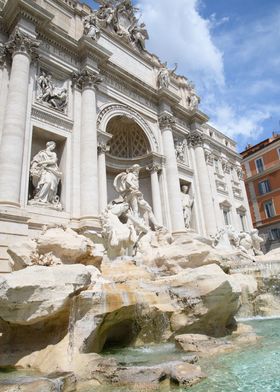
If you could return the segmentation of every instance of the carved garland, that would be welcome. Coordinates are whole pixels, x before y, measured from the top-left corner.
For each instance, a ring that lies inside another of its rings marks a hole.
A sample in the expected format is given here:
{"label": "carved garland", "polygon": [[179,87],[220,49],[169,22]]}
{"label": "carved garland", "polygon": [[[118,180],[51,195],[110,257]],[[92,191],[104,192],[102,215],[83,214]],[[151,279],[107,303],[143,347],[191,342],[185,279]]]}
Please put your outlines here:
{"label": "carved garland", "polygon": [[159,149],[158,141],[157,140],[151,129],[146,122],[137,112],[125,105],[117,104],[113,104],[106,107],[99,113],[97,121],[97,127],[102,131],[106,132],[106,127],[110,119],[115,116],[120,115],[125,115],[130,118],[135,120],[136,122],[143,130],[148,137],[149,141],[151,138],[156,151],[160,150]]}

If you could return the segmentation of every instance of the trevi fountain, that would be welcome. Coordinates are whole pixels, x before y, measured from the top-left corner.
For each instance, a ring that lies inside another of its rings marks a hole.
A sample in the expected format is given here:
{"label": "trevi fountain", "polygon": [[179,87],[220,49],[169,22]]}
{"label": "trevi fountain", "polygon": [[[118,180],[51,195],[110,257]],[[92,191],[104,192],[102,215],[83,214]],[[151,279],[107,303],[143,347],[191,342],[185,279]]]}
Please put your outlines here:
{"label": "trevi fountain", "polygon": [[240,392],[279,391],[280,297],[280,248],[263,255],[262,239],[252,225],[239,156],[233,141],[209,125],[207,115],[199,110],[200,99],[192,82],[176,73],[177,66],[170,68],[146,49],[147,29],[135,16],[138,11],[129,0],[98,1],[99,6],[94,10],[76,0],[1,0],[0,5],[0,81],[1,91],[0,128],[0,392],[67,392],[148,391]]}

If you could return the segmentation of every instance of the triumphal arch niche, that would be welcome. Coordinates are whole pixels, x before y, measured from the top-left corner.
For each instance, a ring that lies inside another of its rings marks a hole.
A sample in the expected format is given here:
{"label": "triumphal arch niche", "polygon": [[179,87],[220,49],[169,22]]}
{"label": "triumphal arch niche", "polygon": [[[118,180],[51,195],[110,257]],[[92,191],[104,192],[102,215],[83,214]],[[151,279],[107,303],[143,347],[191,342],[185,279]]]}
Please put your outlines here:
{"label": "triumphal arch niche", "polygon": [[[130,0],[98,1],[94,9],[76,0],[1,0],[0,5],[0,100],[0,259],[1,271],[9,270],[8,246],[13,240],[31,236],[36,237],[45,224],[64,224],[82,232],[90,229],[101,232],[101,217],[108,204],[119,197],[114,183],[118,176],[134,168],[139,187],[138,207],[146,211],[152,226],[164,226],[174,234],[194,230],[204,236],[214,235],[219,228],[229,223],[239,230],[250,229],[251,223],[240,163],[234,142],[208,124],[208,117],[199,109],[200,99],[193,84],[187,77],[176,74],[177,65],[169,65],[147,50],[148,31],[143,21],[139,21],[139,11]],[[135,203],[132,198],[130,210]]]}

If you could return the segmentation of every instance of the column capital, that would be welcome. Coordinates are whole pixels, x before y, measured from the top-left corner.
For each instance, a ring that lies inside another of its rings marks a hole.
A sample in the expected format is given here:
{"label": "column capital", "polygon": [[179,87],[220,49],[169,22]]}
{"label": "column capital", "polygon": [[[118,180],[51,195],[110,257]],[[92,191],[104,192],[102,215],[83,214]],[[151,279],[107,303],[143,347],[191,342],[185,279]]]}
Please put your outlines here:
{"label": "column capital", "polygon": [[90,88],[94,89],[97,85],[103,82],[103,78],[101,77],[99,73],[87,70],[83,70],[81,73],[77,74],[78,73],[73,73],[72,76],[72,81],[74,86],[75,84],[78,88],[82,89],[86,88]]}
{"label": "column capital", "polygon": [[165,129],[167,128],[172,129],[175,124],[175,120],[173,115],[165,113],[167,114],[162,114],[159,118],[159,125],[160,129]]}
{"label": "column capital", "polygon": [[18,28],[17,27],[7,43],[4,45],[5,49],[5,51],[13,55],[17,54],[15,53],[20,53],[25,54],[31,57],[37,56],[37,49],[40,45],[40,41],[24,33]]}
{"label": "column capital", "polygon": [[203,145],[203,134],[200,132],[196,130],[195,131],[191,131],[187,136],[186,138],[189,146],[194,147],[198,147],[198,146],[202,147]]}
{"label": "column capital", "polygon": [[5,47],[6,46],[2,43],[0,43],[0,68],[2,68],[6,65],[7,55]]}
{"label": "column capital", "polygon": [[155,162],[150,165],[146,167],[146,170],[149,172],[153,173],[157,173],[161,171],[162,169],[162,165],[158,163]]}
{"label": "column capital", "polygon": [[110,146],[107,146],[109,145],[105,142],[99,142],[97,147],[98,153],[99,154],[104,153],[105,155],[105,153],[110,151]]}

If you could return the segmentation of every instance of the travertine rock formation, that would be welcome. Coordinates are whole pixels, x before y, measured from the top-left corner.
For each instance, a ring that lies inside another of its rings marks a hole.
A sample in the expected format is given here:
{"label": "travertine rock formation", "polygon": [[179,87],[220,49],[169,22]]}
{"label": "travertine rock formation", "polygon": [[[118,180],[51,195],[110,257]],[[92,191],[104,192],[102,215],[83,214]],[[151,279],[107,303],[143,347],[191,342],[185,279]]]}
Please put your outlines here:
{"label": "travertine rock formation", "polygon": [[46,228],[40,236],[36,239],[28,239],[21,243],[12,244],[9,248],[8,252],[12,259],[13,263],[13,270],[18,270],[31,265],[38,265],[49,266],[63,264],[70,264],[79,263],[87,265],[92,265],[99,267],[103,258],[104,248],[102,244],[94,244],[90,239],[78,234],[73,230],[69,228],[59,227],[54,227],[52,228]]}
{"label": "travertine rock formation", "polygon": [[[126,368],[114,359],[100,355],[105,348],[115,346],[143,345],[162,342],[179,342],[183,347],[194,336],[206,334],[207,350],[220,352],[234,345],[217,344],[217,339],[233,333],[236,327],[235,316],[240,306],[240,297],[245,303],[248,296],[257,297],[257,283],[254,277],[236,273],[230,275],[226,273],[234,263],[241,265],[244,259],[236,257],[236,253],[222,253],[212,248],[207,241],[191,233],[171,241],[168,233],[158,231],[155,238],[144,238],[135,257],[119,257],[111,260],[104,255],[100,268],[79,264],[85,260],[94,260],[95,245],[90,240],[68,229],[54,227],[46,230],[35,240],[31,240],[22,247],[11,246],[10,251],[17,266],[22,269],[0,277],[0,351],[0,366],[20,366],[24,368],[35,368],[45,373],[56,372],[73,372],[81,385],[104,383],[114,383],[131,387],[139,382],[157,386],[164,380],[175,380],[180,385],[192,385],[204,377],[199,367],[186,363],[177,363],[170,366],[149,367],[145,370],[137,368]],[[59,265],[34,265],[34,255],[51,255],[52,260],[58,259]]]}

